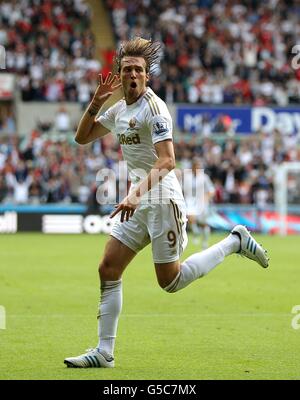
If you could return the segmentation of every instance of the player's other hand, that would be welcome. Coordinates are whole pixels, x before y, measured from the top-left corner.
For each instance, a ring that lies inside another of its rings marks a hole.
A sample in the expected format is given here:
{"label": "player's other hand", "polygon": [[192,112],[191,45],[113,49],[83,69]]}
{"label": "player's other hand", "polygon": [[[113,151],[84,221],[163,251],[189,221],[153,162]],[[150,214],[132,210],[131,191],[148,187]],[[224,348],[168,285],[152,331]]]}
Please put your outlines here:
{"label": "player's other hand", "polygon": [[101,102],[105,101],[112,95],[115,90],[121,86],[121,81],[120,83],[119,75],[113,75],[113,77],[111,72],[110,71],[105,79],[104,80],[102,74],[98,74],[98,85],[95,92],[93,99],[97,101],[101,100]]}
{"label": "player's other hand", "polygon": [[121,212],[121,216],[120,220],[121,222],[128,221],[129,219],[134,213],[140,201],[139,196],[138,198],[135,194],[131,194],[126,197],[123,201],[115,206],[116,209],[111,213],[110,218],[112,218],[120,212]]}

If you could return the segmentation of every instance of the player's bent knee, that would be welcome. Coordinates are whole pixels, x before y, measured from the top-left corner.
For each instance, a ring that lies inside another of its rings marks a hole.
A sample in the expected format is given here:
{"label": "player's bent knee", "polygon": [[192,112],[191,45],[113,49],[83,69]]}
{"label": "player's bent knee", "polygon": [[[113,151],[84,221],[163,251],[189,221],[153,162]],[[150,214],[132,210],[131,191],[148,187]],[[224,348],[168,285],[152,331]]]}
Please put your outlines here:
{"label": "player's bent knee", "polygon": [[161,285],[160,285],[164,291],[166,291],[168,293],[174,293],[178,291],[178,285],[180,280],[181,274],[180,270],[173,280],[166,285],[167,284]]}
{"label": "player's bent knee", "polygon": [[170,286],[172,285],[168,285],[164,287],[161,286],[163,290],[167,293],[173,294],[171,293],[176,293],[177,290],[175,289],[176,290],[171,290],[171,287]]}
{"label": "player's bent knee", "polygon": [[166,281],[159,281],[158,279],[158,283],[160,287],[161,288],[165,290],[166,285],[167,286],[165,282]]}
{"label": "player's bent knee", "polygon": [[175,283],[176,279],[178,279],[180,272],[180,264],[179,259],[178,261],[167,263],[155,263],[155,267],[156,271],[157,281],[160,287],[164,290],[171,293],[172,292],[168,290],[173,288],[173,283]]}
{"label": "player's bent knee", "polygon": [[159,285],[165,292],[170,293],[175,293],[177,290],[177,284],[179,280],[180,276],[180,272],[176,274],[176,276],[169,280],[163,279],[162,280],[158,279],[158,283]]}
{"label": "player's bent knee", "polygon": [[160,287],[161,288],[166,291],[168,292],[167,288],[171,285],[174,280],[174,277],[171,278],[173,279],[159,278],[158,276],[157,280]]}
{"label": "player's bent knee", "polygon": [[117,269],[109,258],[104,257],[104,258],[99,265],[98,271],[99,271],[100,280],[103,281],[111,281],[120,279],[120,275],[118,269]]}
{"label": "player's bent knee", "polygon": [[171,293],[176,293],[176,291],[171,291],[166,288],[168,287],[163,287],[162,289],[167,293],[173,294]]}

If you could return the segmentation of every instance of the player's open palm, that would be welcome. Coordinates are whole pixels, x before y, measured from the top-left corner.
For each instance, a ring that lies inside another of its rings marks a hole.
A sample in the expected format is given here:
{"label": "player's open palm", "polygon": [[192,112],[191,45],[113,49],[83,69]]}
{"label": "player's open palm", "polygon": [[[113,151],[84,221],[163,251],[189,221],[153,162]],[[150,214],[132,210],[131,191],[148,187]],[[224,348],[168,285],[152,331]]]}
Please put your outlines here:
{"label": "player's open palm", "polygon": [[115,74],[113,77],[111,72],[110,71],[105,79],[104,79],[102,75],[103,74],[99,74],[99,78],[98,85],[95,92],[94,96],[94,100],[98,101],[101,100],[101,102],[105,101],[112,95],[115,90],[121,86],[121,84],[119,80],[119,76]]}

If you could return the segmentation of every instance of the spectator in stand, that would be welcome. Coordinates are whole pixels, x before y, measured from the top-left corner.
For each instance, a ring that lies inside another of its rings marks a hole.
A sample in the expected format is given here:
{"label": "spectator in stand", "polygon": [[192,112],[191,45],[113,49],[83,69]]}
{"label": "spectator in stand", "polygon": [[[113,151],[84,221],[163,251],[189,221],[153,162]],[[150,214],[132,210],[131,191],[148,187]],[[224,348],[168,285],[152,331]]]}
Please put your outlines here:
{"label": "spectator in stand", "polygon": [[0,104],[0,134],[10,135],[14,135],[16,132],[16,124],[13,111],[12,105],[8,104]]}
{"label": "spectator in stand", "polygon": [[61,106],[58,110],[55,117],[55,127],[59,133],[66,133],[70,131],[71,129],[71,121],[70,116],[68,112],[64,106]]}
{"label": "spectator in stand", "polygon": [[5,177],[3,173],[1,173],[0,176],[0,203],[5,202],[6,198],[8,194],[8,188],[6,182]]}
{"label": "spectator in stand", "polygon": [[[35,130],[26,139],[15,136],[0,136],[0,201],[24,203],[29,202],[37,203],[54,202],[77,202],[86,203],[91,190],[97,191],[96,180],[98,171],[102,168],[108,168],[115,172],[119,169],[119,147],[111,135],[107,135],[101,146],[96,142],[90,146],[79,147],[71,144],[66,140],[58,141],[51,139],[44,133]],[[240,138],[236,140],[228,137],[213,140],[211,136],[202,138],[202,142],[197,144],[195,135],[189,142],[180,141],[175,144],[175,148],[178,168],[191,168],[191,160],[195,157],[201,157],[204,163],[204,167],[216,188],[215,203],[230,202],[248,204],[265,204],[273,201],[274,181],[274,171],[276,167],[286,160],[300,161],[299,139],[300,134],[285,134],[279,130],[269,133],[259,132],[251,137]],[[293,185],[294,199],[300,198],[300,185]],[[91,198],[87,201],[92,205],[95,200]],[[113,182],[106,182],[108,186]]]}
{"label": "spectator in stand", "polygon": [[[298,104],[300,100],[300,70],[291,69],[292,49],[297,42],[300,28],[299,7],[297,0],[260,2],[251,0],[233,2],[228,0],[186,0],[157,2],[141,0],[126,2],[122,0],[106,0],[117,42],[138,35],[161,40],[165,45],[160,74],[163,79],[157,80],[154,76],[152,85],[158,95],[168,102],[184,102],[210,104],[220,104],[224,103],[261,105],[274,104],[281,105]],[[82,105],[88,102],[89,93],[93,92],[93,79],[101,68],[104,75],[110,68],[114,51],[108,48],[103,52],[105,65],[101,65],[95,58],[95,44],[91,29],[91,13],[88,5],[82,0],[63,2],[56,0],[47,0],[40,2],[25,0],[21,2],[3,0],[0,5],[0,44],[5,45],[7,71],[15,73],[19,76],[18,82],[24,101],[36,100],[45,101],[79,101]]]}
{"label": "spectator in stand", "polygon": [[187,0],[155,2],[155,7],[153,1],[137,0],[133,3],[120,0],[106,0],[106,5],[110,11],[117,42],[138,35],[162,40],[165,46],[161,68],[164,79],[154,85],[156,92],[168,102],[185,102],[211,104],[229,103],[240,104],[251,103],[256,105],[300,103],[300,71],[291,69],[292,48],[297,42],[300,28],[299,7],[297,0],[260,2],[250,0],[234,2],[228,0],[206,1]]}
{"label": "spectator in stand", "polygon": [[34,2],[27,0],[21,2],[4,0],[0,4],[0,44],[4,44],[6,51],[6,71],[16,73],[19,77],[18,84],[21,90],[23,101],[39,100],[56,101],[77,101],[79,97],[77,83],[79,79],[88,80],[91,74],[99,73],[101,65],[95,58],[95,47],[94,38],[91,31],[91,14],[89,6],[82,0],[63,2],[56,0],[49,0]]}
{"label": "spectator in stand", "polygon": [[37,174],[33,174],[32,177],[32,179],[28,189],[29,201],[29,203],[36,204],[40,204],[43,199],[43,188],[40,179],[41,179],[39,175]]}
{"label": "spectator in stand", "polygon": [[13,190],[13,203],[18,204],[28,204],[29,200],[29,187],[31,183],[31,179],[29,175],[25,178],[20,176],[17,179],[16,175],[11,177],[10,185]]}

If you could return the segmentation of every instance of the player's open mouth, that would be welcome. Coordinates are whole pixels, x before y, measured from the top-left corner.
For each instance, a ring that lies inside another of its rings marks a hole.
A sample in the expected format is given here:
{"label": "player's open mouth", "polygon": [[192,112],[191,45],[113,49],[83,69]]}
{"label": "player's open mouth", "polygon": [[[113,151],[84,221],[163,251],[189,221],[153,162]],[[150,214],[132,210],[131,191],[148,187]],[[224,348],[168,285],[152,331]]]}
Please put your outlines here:
{"label": "player's open mouth", "polygon": [[130,85],[131,88],[136,88],[137,86],[136,82],[132,82]]}

